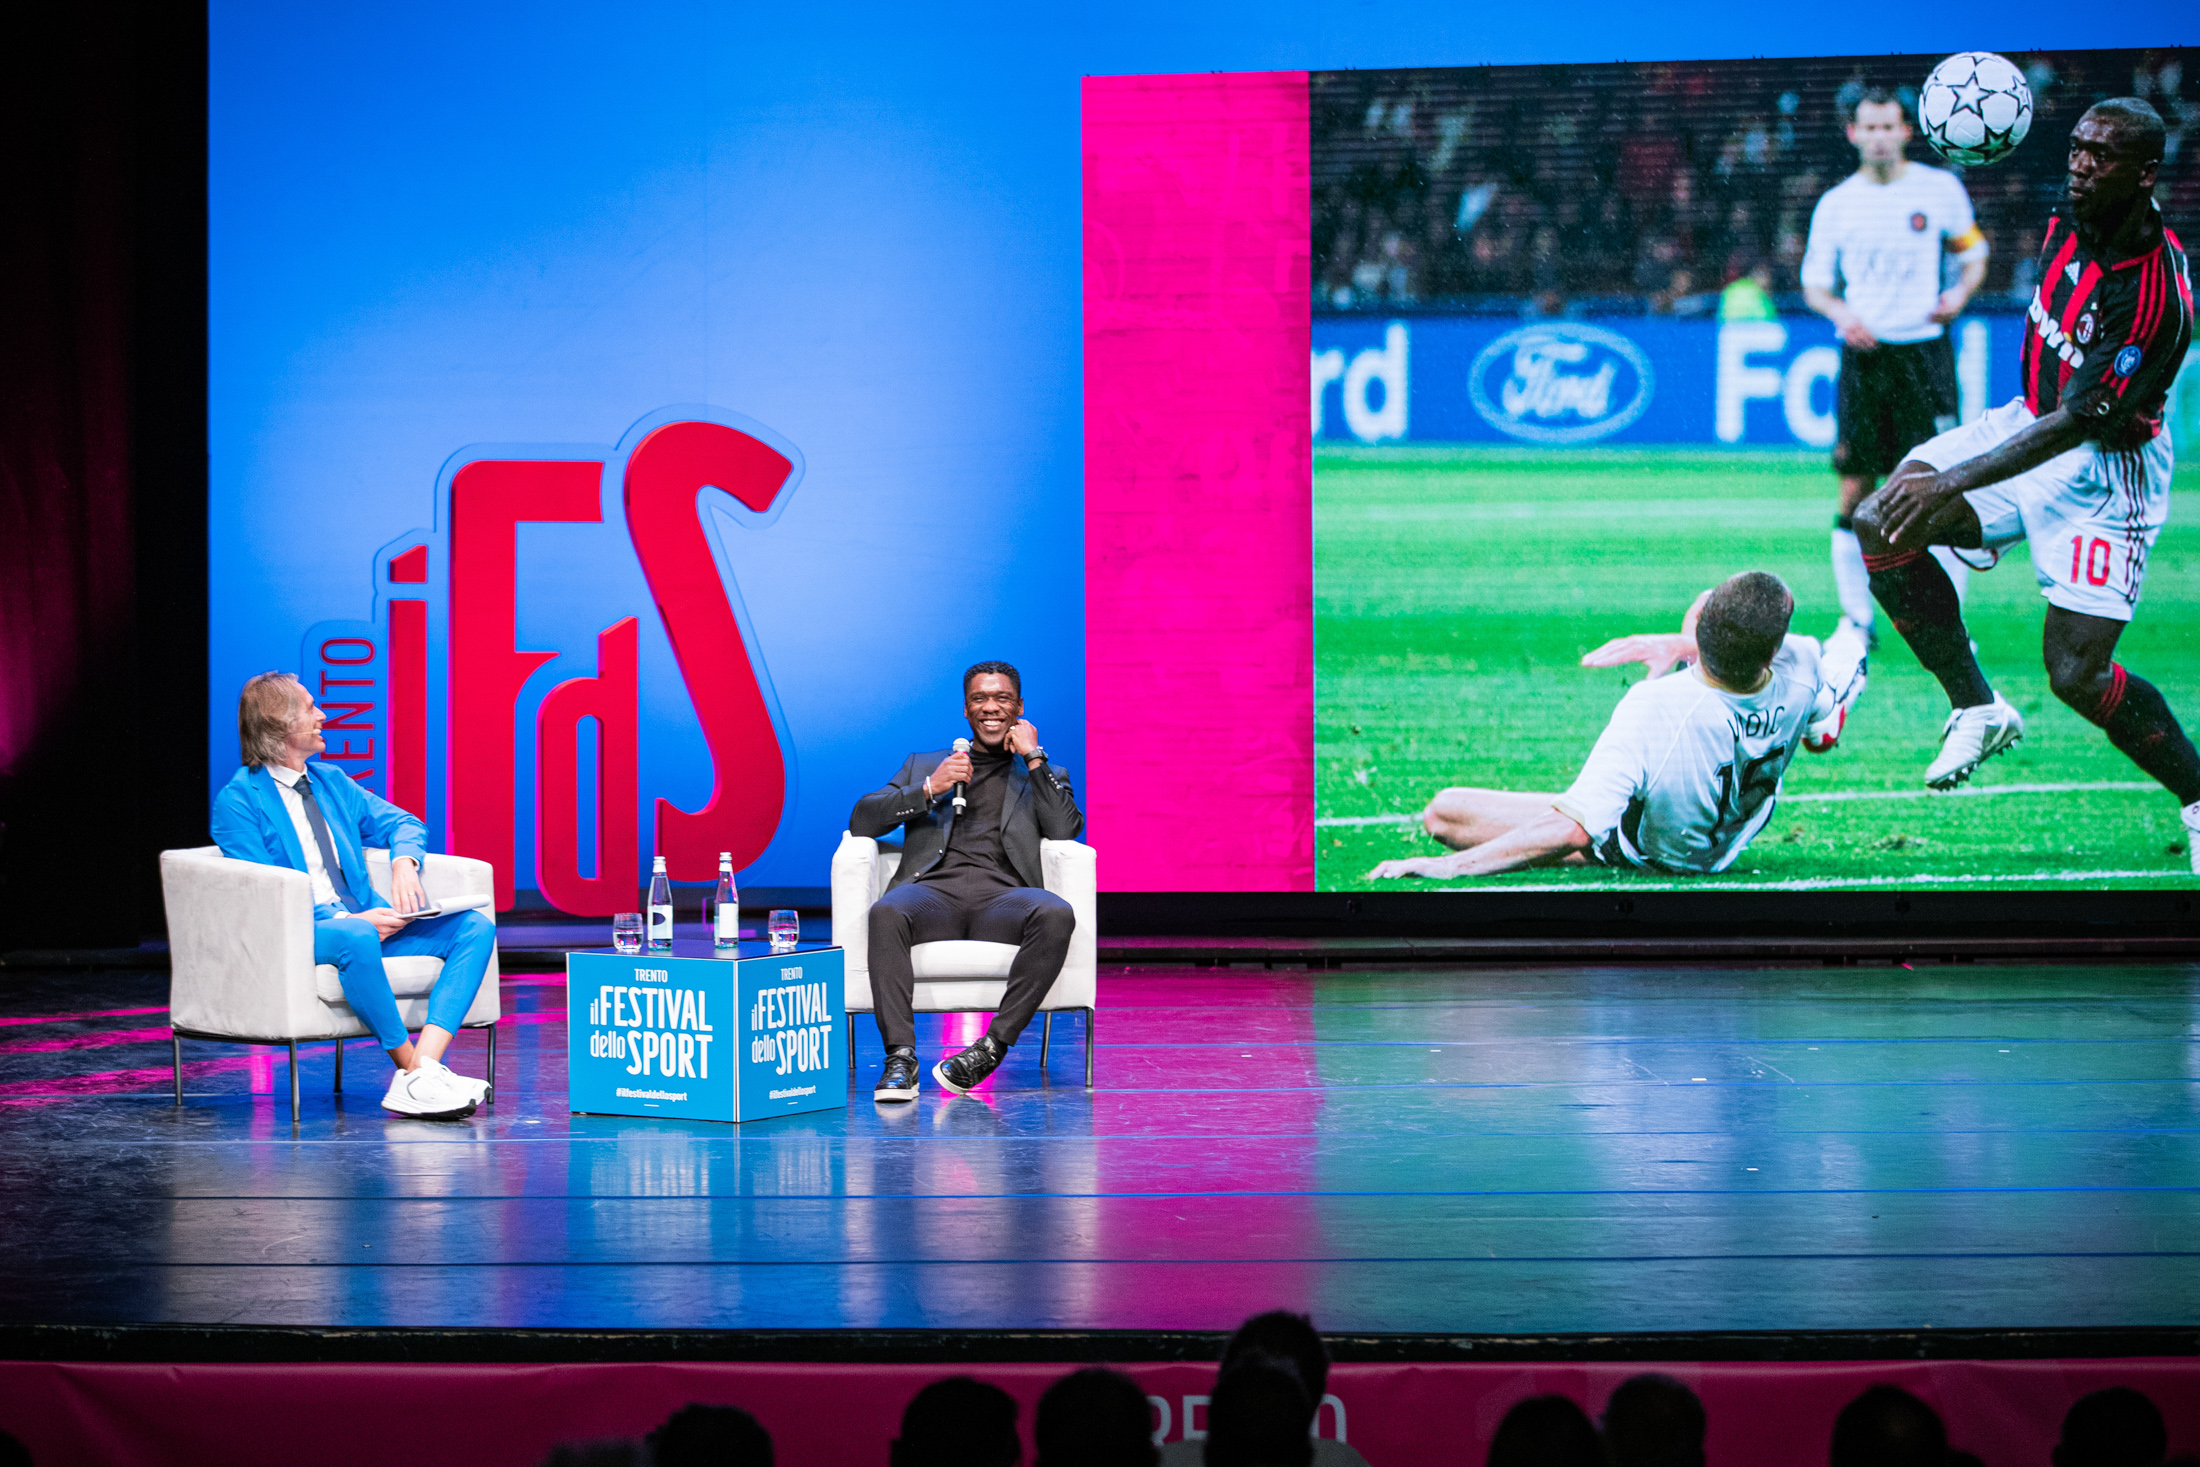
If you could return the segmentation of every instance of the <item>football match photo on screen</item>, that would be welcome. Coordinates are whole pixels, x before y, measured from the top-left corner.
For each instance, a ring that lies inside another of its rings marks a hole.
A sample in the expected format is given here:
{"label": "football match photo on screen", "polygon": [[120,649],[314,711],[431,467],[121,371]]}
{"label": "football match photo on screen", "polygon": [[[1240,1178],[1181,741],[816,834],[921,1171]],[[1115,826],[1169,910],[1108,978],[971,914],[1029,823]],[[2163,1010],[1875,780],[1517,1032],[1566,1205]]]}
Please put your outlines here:
{"label": "football match photo on screen", "polygon": [[2200,402],[2183,231],[2200,225],[2200,56],[2166,49],[1315,73],[1311,84],[1317,872],[1325,890],[1992,889],[2194,886],[2200,785]]}

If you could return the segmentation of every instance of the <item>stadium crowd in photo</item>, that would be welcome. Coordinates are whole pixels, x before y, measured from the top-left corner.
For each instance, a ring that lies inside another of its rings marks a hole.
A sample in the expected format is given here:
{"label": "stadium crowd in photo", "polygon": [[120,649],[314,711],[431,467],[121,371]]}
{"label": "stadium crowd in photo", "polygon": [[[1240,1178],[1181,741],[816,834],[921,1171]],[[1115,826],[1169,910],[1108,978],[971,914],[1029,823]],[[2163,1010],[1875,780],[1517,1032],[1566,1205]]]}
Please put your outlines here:
{"label": "stadium crowd in photo", "polygon": [[[2029,303],[2042,289],[2042,236],[2063,186],[2063,138],[2097,101],[2121,92],[2153,99],[2165,134],[2153,195],[2168,217],[2198,190],[2183,51],[2015,53],[2006,66],[2031,99],[2030,134],[2003,157],[1947,169],[1918,116],[1928,56],[1315,73],[1310,82],[1315,472],[1316,864],[1322,889],[1372,889],[1445,874],[1432,862],[1481,830],[1437,814],[1444,800],[1548,799],[1572,785],[1635,673],[1582,667],[1600,645],[1633,635],[1676,632],[1695,597],[1741,570],[1776,574],[1794,595],[1792,632],[1820,640],[1856,624],[1870,643],[1837,747],[1775,739],[1774,800],[1732,805],[1726,824],[1760,821],[1742,848],[1711,838],[1705,859],[1545,862],[1443,883],[1480,890],[1822,889],[2183,886],[2193,882],[2178,805],[2067,707],[2040,664],[2040,594],[2015,550],[1978,551],[1962,567],[1966,639],[2025,727],[1945,799],[1923,800],[1950,700],[1875,612],[1836,477],[1846,453],[1841,374],[1858,352],[1805,299],[1811,239],[1836,232],[1829,190],[1858,171],[1857,108],[1884,109],[1911,180],[1942,178],[1984,269],[1951,321],[1919,324],[1948,356],[1948,402],[1922,410],[1930,432],[1976,421],[2020,390]],[[2167,514],[2120,615],[2131,666],[2149,656],[2181,687],[2197,669],[2181,519]],[[1957,282],[1956,242],[1921,210],[1841,263],[1824,240],[1825,287],[1855,292],[1876,251],[1924,239],[1927,295]],[[2200,440],[2200,394],[2183,385],[2165,399],[2159,433]],[[1861,495],[1897,466],[1891,459],[1848,491]],[[2091,572],[2110,580],[2105,538]]]}
{"label": "stadium crowd in photo", "polygon": [[19,19],[4,98],[14,185],[0,293],[0,1467],[435,1463],[562,1467],[2200,1467],[2200,493],[2200,366],[2185,229],[2200,227],[2200,23],[2171,7],[1966,12],[1578,5],[1567,11],[1227,0],[1072,11],[401,1],[360,8],[84,2]]}
{"label": "stadium crowd in photo", "polygon": [[[1842,128],[1855,98],[1874,85],[1898,94],[1909,108],[1935,56],[1866,57],[1317,73],[1312,85],[1315,310],[1321,312],[1422,310],[1498,314],[1718,314],[1722,290],[1762,269],[1761,285],[1784,310],[1802,311],[1800,270],[1811,212],[1821,194],[1856,167]],[[2181,51],[2012,51],[2035,100],[2033,146],[1965,176],[1980,225],[1996,246],[1979,304],[2022,311],[2037,285],[2037,255],[2045,214],[2061,193],[2063,156],[2054,145],[2095,98],[2123,93],[2148,98],[2162,113],[2172,136],[2155,194],[2171,220],[2200,213],[2200,153],[2188,145],[2200,123],[2200,82]],[[1936,163],[1921,139],[1912,154]]]}

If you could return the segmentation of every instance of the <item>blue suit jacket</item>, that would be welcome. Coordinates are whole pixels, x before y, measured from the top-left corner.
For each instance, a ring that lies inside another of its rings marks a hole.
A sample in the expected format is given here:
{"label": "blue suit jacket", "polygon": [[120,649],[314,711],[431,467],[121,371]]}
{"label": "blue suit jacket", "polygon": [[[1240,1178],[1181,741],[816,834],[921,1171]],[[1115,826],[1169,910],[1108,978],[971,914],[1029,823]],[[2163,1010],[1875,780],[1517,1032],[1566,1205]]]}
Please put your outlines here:
{"label": "blue suit jacket", "polygon": [[[369,906],[390,904],[387,895],[372,889],[362,848],[367,845],[388,847],[393,860],[409,855],[424,866],[427,832],[423,823],[405,810],[358,786],[339,767],[312,759],[306,768],[353,893]],[[303,871],[308,869],[295,829],[273,776],[265,769],[242,767],[214,797],[210,831],[223,856]]]}

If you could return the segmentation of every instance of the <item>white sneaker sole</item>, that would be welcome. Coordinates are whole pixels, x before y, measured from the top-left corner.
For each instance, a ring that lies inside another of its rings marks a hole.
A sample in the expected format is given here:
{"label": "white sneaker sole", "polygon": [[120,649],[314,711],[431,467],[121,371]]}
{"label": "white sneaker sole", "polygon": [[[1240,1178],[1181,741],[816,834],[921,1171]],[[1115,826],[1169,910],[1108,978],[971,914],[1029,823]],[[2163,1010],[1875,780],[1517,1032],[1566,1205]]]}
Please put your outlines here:
{"label": "white sneaker sole", "polygon": [[906,1088],[891,1089],[882,1087],[874,1089],[873,1098],[875,1102],[890,1103],[910,1102],[918,1098],[919,1092],[918,1086],[912,1085]]}
{"label": "white sneaker sole", "polygon": [[1996,741],[1991,741],[1983,747],[1977,757],[1962,765],[1938,775],[1928,774],[1925,782],[1929,788],[1940,791],[1951,790],[1967,782],[1971,775],[1981,764],[2021,742],[2024,736],[2022,728],[2006,732]]}
{"label": "white sneaker sole", "polygon": [[457,1109],[434,1112],[419,1112],[399,1109],[384,1102],[383,1107],[386,1113],[398,1118],[428,1121],[460,1120],[471,1116],[477,1109],[476,1103],[470,1101]]}

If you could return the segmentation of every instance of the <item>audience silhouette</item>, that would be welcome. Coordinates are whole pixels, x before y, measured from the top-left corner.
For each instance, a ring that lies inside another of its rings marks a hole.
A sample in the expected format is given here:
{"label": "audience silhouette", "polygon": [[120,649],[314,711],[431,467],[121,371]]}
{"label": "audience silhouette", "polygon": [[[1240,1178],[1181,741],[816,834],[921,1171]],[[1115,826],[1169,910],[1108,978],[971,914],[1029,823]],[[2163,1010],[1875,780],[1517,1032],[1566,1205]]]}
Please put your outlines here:
{"label": "audience silhouette", "polygon": [[1830,1450],[1830,1467],[1945,1467],[1949,1449],[1944,1426],[1936,1411],[1910,1392],[1888,1383],[1870,1387],[1840,1411],[1835,1423]]}
{"label": "audience silhouette", "polygon": [[646,1441],[651,1467],[774,1467],[774,1452],[771,1437],[751,1413],[736,1407],[689,1403],[650,1433]]}
{"label": "audience silhouette", "polygon": [[1154,1467],[1160,1456],[1153,1442],[1153,1410],[1140,1386],[1116,1371],[1096,1367],[1076,1371],[1056,1382],[1042,1396],[1035,1415],[1036,1467]]}
{"label": "audience silhouette", "polygon": [[2129,1387],[2113,1387],[2090,1393],[2073,1404],[2063,1421],[2060,1440],[2051,1453],[2054,1467],[2155,1467],[2167,1457],[2168,1439],[2161,1413],[2147,1396]]}
{"label": "audience silhouette", "polygon": [[[1326,1390],[1330,1359],[1324,1342],[1308,1316],[1279,1309],[1248,1318],[1226,1344],[1217,1374],[1226,1373],[1237,1363],[1258,1354],[1289,1361],[1308,1400],[1307,1429],[1311,1434]],[[1319,1436],[1312,1443],[1314,1467],[1368,1467],[1365,1457],[1345,1442]],[[1162,1448],[1161,1467],[1198,1467],[1205,1460],[1202,1441],[1190,1435],[1194,1423],[1185,1421],[1186,1439],[1168,1443]]]}
{"label": "audience silhouette", "polygon": [[1314,1445],[1307,1429],[1314,1410],[1295,1365],[1286,1358],[1256,1352],[1246,1355],[1226,1368],[1217,1382],[1208,1411],[1208,1425],[1202,1458],[1207,1467],[1311,1467]]}
{"label": "audience silhouette", "polygon": [[1603,1437],[1612,1467],[1704,1467],[1705,1410],[1696,1394],[1681,1382],[1663,1374],[1647,1373],[1627,1379],[1609,1395],[1603,1416]]}
{"label": "audience silhouette", "polygon": [[1502,1420],[1490,1446],[1486,1467],[1605,1467],[1604,1447],[1584,1410],[1567,1396],[1553,1394],[1526,1398],[1511,1408]]}
{"label": "audience silhouette", "polygon": [[918,1392],[904,1412],[899,1436],[893,1441],[889,1455],[891,1467],[1015,1467],[1023,1453],[1016,1427],[1018,1405],[1003,1389],[960,1375],[932,1383]]}

